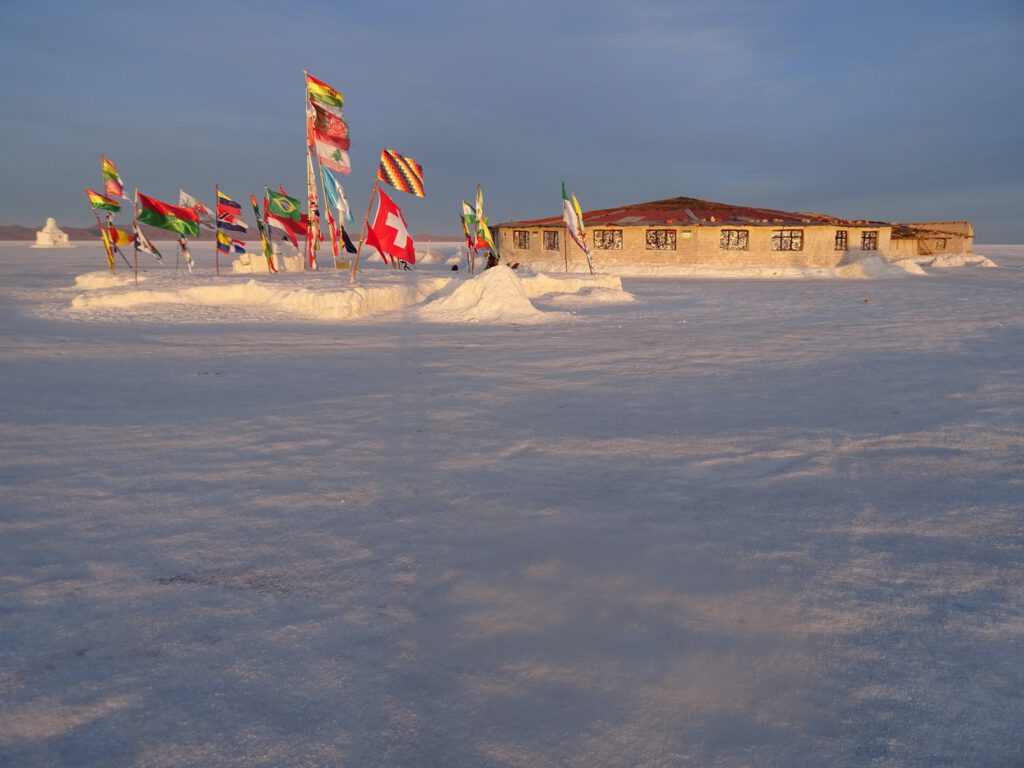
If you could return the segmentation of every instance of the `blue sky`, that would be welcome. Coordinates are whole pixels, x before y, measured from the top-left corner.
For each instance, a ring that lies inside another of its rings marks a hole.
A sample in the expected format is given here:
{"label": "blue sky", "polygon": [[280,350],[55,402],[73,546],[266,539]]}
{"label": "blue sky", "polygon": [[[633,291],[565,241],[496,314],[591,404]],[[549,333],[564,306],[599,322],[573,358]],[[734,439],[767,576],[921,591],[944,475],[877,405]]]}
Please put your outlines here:
{"label": "blue sky", "polygon": [[150,3],[0,2],[0,62],[3,66],[0,169],[5,183],[0,223],[89,223],[83,188],[99,185],[98,155],[113,158],[128,186],[174,203],[179,187],[209,201],[216,183],[237,199],[277,183],[296,193],[304,188],[303,69],[343,91],[353,140],[353,170],[346,187],[353,210],[361,221],[382,146],[410,155],[424,166],[427,198],[396,195],[413,232],[456,233],[459,201],[483,184],[492,221],[558,215],[563,179],[588,209],[681,195],[728,202],[887,220],[972,219],[982,242],[1024,242],[1024,1],[966,2],[604,2],[458,2]]}

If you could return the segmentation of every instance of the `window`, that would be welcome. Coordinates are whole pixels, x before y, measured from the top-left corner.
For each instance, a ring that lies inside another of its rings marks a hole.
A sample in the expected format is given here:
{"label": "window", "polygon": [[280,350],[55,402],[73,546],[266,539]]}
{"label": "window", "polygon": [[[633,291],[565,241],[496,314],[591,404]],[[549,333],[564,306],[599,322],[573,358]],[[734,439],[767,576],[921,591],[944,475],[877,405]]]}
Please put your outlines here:
{"label": "window", "polygon": [[676,231],[673,229],[650,229],[646,231],[646,250],[676,250]]}
{"label": "window", "polygon": [[834,250],[840,251],[844,251],[848,250],[848,240],[847,236],[848,234],[846,230],[837,230],[835,234],[835,243]]}
{"label": "window", "polygon": [[873,251],[878,249],[878,231],[866,231],[862,233],[861,246],[861,250],[866,251]]}
{"label": "window", "polygon": [[559,251],[559,233],[556,231],[543,231],[543,245],[545,250]]}
{"label": "window", "polygon": [[722,229],[720,236],[720,250],[748,250],[748,230]]}
{"label": "window", "polygon": [[526,230],[513,230],[513,246],[515,249],[528,250],[530,247],[530,233]]}
{"label": "window", "polygon": [[596,249],[607,250],[622,250],[622,229],[616,229],[614,230],[594,230],[594,244]]}
{"label": "window", "polygon": [[802,250],[803,240],[803,231],[798,229],[783,229],[772,231],[772,243],[771,247],[773,251],[798,251]]}

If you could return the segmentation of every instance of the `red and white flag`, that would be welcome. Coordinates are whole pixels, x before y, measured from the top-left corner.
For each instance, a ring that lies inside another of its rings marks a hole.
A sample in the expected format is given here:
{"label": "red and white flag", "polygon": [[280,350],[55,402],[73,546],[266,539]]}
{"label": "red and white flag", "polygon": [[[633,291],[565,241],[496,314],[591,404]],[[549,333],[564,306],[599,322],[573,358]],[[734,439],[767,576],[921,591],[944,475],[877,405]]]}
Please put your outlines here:
{"label": "red and white flag", "polygon": [[405,221],[399,208],[383,191],[378,188],[379,204],[373,224],[367,230],[366,243],[376,248],[384,258],[389,257],[415,265],[415,251],[413,239],[410,235]]}

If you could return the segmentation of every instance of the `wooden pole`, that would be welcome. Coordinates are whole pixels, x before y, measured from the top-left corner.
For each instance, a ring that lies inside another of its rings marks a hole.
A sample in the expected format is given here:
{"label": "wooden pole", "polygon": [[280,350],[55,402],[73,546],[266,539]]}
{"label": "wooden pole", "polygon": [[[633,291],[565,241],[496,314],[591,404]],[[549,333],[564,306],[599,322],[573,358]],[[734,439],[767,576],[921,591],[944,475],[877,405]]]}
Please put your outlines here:
{"label": "wooden pole", "polygon": [[366,231],[368,226],[368,219],[372,206],[373,201],[379,186],[379,177],[375,179],[364,218],[364,223],[361,230],[360,241],[352,266],[350,273],[350,284],[355,283],[355,275],[358,265],[359,259],[366,235]]}
{"label": "wooden pole", "polygon": [[108,240],[109,235],[107,234],[99,215],[98,211],[94,210],[94,214],[96,217],[99,233],[108,261],[108,268],[112,274],[115,274],[115,261],[113,257],[113,252]]}
{"label": "wooden pole", "polygon": [[568,234],[568,226],[567,222],[564,226],[563,246],[564,245],[563,251],[565,260],[565,272],[568,273],[568,243],[569,239]]}
{"label": "wooden pole", "polygon": [[215,189],[215,207],[214,212],[215,226],[214,230],[215,260],[215,266],[216,276],[220,277],[219,266],[219,218],[216,213],[219,202],[219,182]]}
{"label": "wooden pole", "polygon": [[136,233],[138,229],[137,218],[137,188],[135,188],[133,198],[133,238],[134,260],[135,284],[138,285],[138,240]]}

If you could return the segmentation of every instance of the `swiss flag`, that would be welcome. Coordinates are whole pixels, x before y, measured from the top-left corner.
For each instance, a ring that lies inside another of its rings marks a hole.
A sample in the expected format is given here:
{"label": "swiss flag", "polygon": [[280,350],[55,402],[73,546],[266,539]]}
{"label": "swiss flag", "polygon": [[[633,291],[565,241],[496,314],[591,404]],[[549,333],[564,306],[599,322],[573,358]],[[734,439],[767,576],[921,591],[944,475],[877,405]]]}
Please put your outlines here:
{"label": "swiss flag", "polygon": [[383,258],[387,256],[415,265],[415,250],[413,240],[409,234],[406,223],[399,208],[383,191],[378,188],[379,204],[373,224],[367,230],[366,243],[376,248]]}

